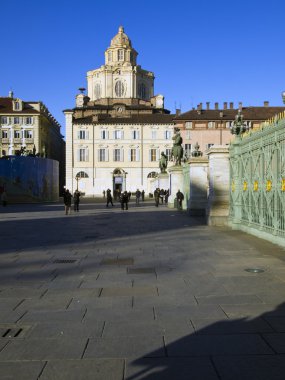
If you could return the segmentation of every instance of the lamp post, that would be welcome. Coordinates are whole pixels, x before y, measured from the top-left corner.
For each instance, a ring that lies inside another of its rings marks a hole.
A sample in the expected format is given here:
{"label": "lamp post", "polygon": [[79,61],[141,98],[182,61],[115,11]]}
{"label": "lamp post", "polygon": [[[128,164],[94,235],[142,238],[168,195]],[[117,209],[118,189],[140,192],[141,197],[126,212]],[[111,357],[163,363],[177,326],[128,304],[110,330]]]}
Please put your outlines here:
{"label": "lamp post", "polygon": [[76,189],[78,192],[78,183],[80,179],[81,178],[77,175],[75,178],[76,182],[77,180],[77,185]]}
{"label": "lamp post", "polygon": [[241,136],[242,134],[243,133],[249,130],[249,126],[243,121],[243,116],[240,109],[239,108],[238,113],[235,117],[235,121],[234,121],[232,126],[230,127],[231,133],[237,136]]}

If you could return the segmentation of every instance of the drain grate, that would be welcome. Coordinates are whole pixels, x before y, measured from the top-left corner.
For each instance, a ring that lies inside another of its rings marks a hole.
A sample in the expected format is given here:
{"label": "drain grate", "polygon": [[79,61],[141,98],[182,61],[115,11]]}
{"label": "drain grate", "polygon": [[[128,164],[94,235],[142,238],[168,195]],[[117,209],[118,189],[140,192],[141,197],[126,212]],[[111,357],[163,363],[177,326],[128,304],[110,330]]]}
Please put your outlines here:
{"label": "drain grate", "polygon": [[74,259],[57,259],[52,262],[54,263],[60,263],[67,264],[74,263],[78,260]]}
{"label": "drain grate", "polygon": [[127,273],[130,274],[146,274],[155,273],[155,268],[127,268]]}
{"label": "drain grate", "polygon": [[265,270],[260,268],[249,268],[245,269],[246,272],[253,273],[261,273],[265,272]]}
{"label": "drain grate", "polygon": [[132,258],[115,258],[111,259],[104,259],[101,261],[101,265],[133,265],[134,263],[134,259]]}
{"label": "drain grate", "polygon": [[32,326],[26,326],[8,325],[0,325],[0,337],[3,338],[9,339],[16,338],[24,338],[27,332],[30,328]]}

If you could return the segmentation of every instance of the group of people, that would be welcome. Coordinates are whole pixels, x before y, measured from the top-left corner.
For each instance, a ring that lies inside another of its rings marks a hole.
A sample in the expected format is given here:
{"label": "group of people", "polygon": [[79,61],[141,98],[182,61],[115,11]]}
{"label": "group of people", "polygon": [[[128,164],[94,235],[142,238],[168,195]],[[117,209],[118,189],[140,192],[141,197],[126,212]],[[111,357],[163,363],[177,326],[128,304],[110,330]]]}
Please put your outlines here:
{"label": "group of people", "polygon": [[[124,209],[128,210],[128,204],[131,199],[132,194],[130,191],[126,191],[120,192],[122,191],[115,190],[114,192],[114,196],[115,200],[120,202],[121,203],[121,207],[124,211]],[[106,197],[106,207],[110,207],[109,206],[110,203],[113,207],[114,206],[112,193],[110,189],[107,189],[107,191],[103,190],[103,196],[104,200]],[[136,205],[140,205],[140,200],[144,201],[145,199],[145,192],[144,190],[140,191],[138,188],[135,193],[135,197]],[[115,196],[116,193],[116,198]]]}
{"label": "group of people", "polygon": [[74,193],[72,197],[72,195],[68,189],[64,189],[63,197],[65,208],[65,215],[67,215],[71,213],[71,209],[72,199],[73,198],[74,211],[77,212],[79,212],[79,206],[81,193],[77,190],[76,189]]}
{"label": "group of people", "polygon": [[168,202],[169,194],[169,189],[167,190],[162,189],[158,188],[156,188],[154,192],[154,194],[155,206],[158,207],[159,203],[163,204],[164,202],[167,206]]}

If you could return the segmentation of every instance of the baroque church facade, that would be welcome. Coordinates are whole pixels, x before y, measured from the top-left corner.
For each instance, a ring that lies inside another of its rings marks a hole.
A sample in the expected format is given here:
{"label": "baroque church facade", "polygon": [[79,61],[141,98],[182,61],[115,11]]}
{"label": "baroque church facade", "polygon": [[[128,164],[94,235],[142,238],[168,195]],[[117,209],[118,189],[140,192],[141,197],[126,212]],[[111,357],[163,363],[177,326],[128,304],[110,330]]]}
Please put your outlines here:
{"label": "baroque church facade", "polygon": [[71,192],[77,188],[88,196],[101,196],[104,190],[121,191],[125,190],[134,192],[138,189],[143,190],[147,193],[152,192],[151,183],[151,178],[157,176],[160,156],[163,151],[170,158],[174,125],[174,115],[164,108],[164,97],[160,95],[154,95],[154,73],[143,69],[137,63],[137,52],[132,46],[131,41],[125,33],[121,26],[105,52],[105,64],[99,68],[87,72],[87,95],[82,87],[81,93],[76,96],[76,108],[64,110],[66,121],[66,186]]}

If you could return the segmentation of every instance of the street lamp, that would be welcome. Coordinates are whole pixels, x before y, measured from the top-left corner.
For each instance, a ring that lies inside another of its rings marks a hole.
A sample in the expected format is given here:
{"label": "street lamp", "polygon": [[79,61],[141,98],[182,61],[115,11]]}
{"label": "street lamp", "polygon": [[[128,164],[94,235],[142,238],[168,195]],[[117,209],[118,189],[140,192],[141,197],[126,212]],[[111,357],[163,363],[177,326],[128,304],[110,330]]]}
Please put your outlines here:
{"label": "street lamp", "polygon": [[77,182],[77,186],[76,190],[78,191],[78,183],[80,179],[80,178],[77,174],[75,178],[75,179]]}
{"label": "street lamp", "polygon": [[230,127],[231,133],[237,136],[241,136],[241,134],[249,130],[249,126],[243,121],[243,116],[240,109],[239,108],[238,113],[235,117],[235,121],[234,121],[232,126]]}

